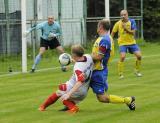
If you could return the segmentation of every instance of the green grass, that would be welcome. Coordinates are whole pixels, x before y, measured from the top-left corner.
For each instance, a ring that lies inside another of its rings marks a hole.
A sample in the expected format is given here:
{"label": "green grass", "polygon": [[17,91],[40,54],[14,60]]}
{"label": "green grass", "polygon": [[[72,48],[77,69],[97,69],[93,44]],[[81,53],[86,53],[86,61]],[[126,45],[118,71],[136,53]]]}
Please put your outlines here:
{"label": "green grass", "polygon": [[[90,89],[87,97],[84,101],[79,104],[80,110],[77,114],[73,115],[68,114],[64,112],[57,111],[63,107],[62,103],[59,101],[53,105],[47,108],[47,111],[43,112],[39,112],[37,109],[41,103],[45,100],[47,96],[57,89],[58,84],[66,81],[70,76],[72,71],[72,67],[67,73],[62,73],[59,69],[53,70],[43,71],[32,74],[22,74],[7,76],[0,76],[0,123],[64,123],[159,123],[160,121],[160,85],[160,55],[159,53],[160,49],[160,45],[156,44],[151,44],[145,43],[141,48],[144,57],[143,60],[142,69],[143,77],[139,78],[135,77],[133,73],[134,59],[130,59],[126,60],[125,65],[125,79],[121,80],[118,79],[116,65],[118,57],[118,50],[113,62],[109,66],[109,88],[108,93],[117,95],[126,96],[132,95],[136,96],[136,100],[137,110],[132,112],[128,110],[127,106],[119,104],[104,104],[97,101],[95,96]],[[134,57],[129,55],[126,57]],[[40,65],[45,66],[43,63]]]}

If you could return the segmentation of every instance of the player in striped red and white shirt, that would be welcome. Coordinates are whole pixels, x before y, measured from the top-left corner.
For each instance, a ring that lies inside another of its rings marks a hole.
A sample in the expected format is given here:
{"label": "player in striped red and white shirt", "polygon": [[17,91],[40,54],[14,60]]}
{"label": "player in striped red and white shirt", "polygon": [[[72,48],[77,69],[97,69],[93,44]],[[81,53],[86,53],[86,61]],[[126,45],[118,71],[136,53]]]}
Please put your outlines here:
{"label": "player in striped red and white shirt", "polygon": [[60,98],[63,103],[67,108],[69,112],[74,113],[78,111],[79,109],[77,105],[76,104],[81,101],[86,97],[89,88],[89,84],[92,72],[93,66],[93,62],[92,58],[89,54],[85,54],[84,56],[84,50],[82,46],[78,45],[73,45],[71,49],[72,55],[72,57],[75,62],[75,64],[73,70],[73,74],[71,78],[66,83],[62,84],[59,85],[59,89],[57,91],[47,98],[47,100],[41,105],[39,109],[40,111],[44,111],[48,106],[54,103]]}

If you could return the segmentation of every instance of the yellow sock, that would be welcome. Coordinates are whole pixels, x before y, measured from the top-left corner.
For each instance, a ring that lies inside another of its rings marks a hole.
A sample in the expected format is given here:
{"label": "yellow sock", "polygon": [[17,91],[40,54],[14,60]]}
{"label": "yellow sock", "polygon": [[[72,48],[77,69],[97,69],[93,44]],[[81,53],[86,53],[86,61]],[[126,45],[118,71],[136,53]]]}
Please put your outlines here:
{"label": "yellow sock", "polygon": [[124,68],[124,63],[120,61],[118,63],[118,74],[121,75],[123,74]]}
{"label": "yellow sock", "polygon": [[135,69],[138,73],[140,71],[141,61],[142,60],[136,60]]}
{"label": "yellow sock", "polygon": [[122,103],[129,104],[131,101],[131,97],[124,97],[113,95],[109,95],[109,103]]}
{"label": "yellow sock", "polygon": [[126,97],[125,96],[124,101],[126,104],[130,104],[132,99],[131,97]]}

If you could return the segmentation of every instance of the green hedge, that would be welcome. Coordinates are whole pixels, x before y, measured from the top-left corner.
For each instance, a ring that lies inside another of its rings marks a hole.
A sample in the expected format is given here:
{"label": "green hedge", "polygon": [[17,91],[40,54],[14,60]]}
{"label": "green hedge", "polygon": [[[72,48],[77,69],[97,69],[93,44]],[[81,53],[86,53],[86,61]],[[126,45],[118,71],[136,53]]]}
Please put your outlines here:
{"label": "green hedge", "polygon": [[[147,41],[153,40],[160,41],[156,39],[160,39],[160,0],[143,0],[143,4],[144,12],[143,17],[144,15],[144,36],[145,40],[149,40]],[[104,6],[104,0],[88,0],[87,3],[87,16],[90,17],[96,17],[105,16],[105,12],[103,11],[105,7]],[[141,14],[141,9],[140,11],[141,5],[141,0],[127,0],[127,9],[129,13],[130,16],[140,16]],[[119,16],[120,10],[124,9],[123,8],[123,0],[110,0],[110,16]]]}
{"label": "green hedge", "polygon": [[144,35],[146,39],[151,39],[160,38],[160,0],[144,0]]}

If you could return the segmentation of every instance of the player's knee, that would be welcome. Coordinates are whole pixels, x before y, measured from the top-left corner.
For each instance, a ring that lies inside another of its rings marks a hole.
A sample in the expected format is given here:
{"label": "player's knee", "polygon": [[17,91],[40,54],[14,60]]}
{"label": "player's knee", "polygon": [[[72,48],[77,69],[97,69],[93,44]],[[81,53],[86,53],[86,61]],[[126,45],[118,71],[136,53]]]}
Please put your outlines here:
{"label": "player's knee", "polygon": [[67,85],[65,84],[60,84],[59,86],[59,90],[64,91],[68,90],[67,89]]}
{"label": "player's knee", "polygon": [[67,85],[65,84],[60,84],[59,86],[59,90],[56,91],[56,94],[59,96],[61,96],[66,93],[67,89]]}
{"label": "player's knee", "polygon": [[121,56],[120,59],[121,63],[122,62],[125,60],[125,56]]}
{"label": "player's knee", "polygon": [[45,53],[46,49],[44,48],[40,48],[39,53],[41,55],[43,55]]}
{"label": "player's knee", "polygon": [[56,48],[60,54],[64,53],[64,50],[62,46],[59,46]]}
{"label": "player's knee", "polygon": [[108,97],[104,95],[99,95],[101,96],[97,95],[97,98],[99,102],[105,103],[109,103],[109,101]]}
{"label": "player's knee", "polygon": [[139,60],[143,59],[142,58],[141,55],[137,56],[138,61]]}

